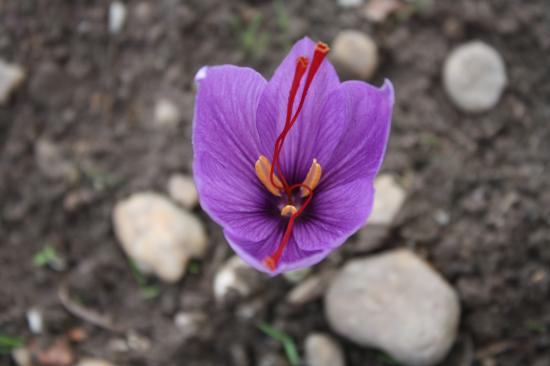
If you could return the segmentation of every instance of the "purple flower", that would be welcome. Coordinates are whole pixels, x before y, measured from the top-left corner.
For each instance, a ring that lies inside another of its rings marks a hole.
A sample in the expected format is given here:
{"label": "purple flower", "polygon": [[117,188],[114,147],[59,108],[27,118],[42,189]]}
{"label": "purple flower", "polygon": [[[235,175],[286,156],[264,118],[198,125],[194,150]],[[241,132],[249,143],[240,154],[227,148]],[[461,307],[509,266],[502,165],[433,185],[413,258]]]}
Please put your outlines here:
{"label": "purple flower", "polygon": [[194,173],[202,208],[223,228],[226,239],[237,254],[260,271],[276,274],[309,266],[319,262],[364,224],[372,208],[374,191],[373,181],[382,162],[388,139],[394,96],[393,88],[389,80],[379,89],[359,80],[341,83],[331,64],[325,58],[329,47],[306,38],[297,42],[269,82],[253,69],[227,65],[202,68],[197,75],[198,92],[196,100],[193,135],[194,157]]}

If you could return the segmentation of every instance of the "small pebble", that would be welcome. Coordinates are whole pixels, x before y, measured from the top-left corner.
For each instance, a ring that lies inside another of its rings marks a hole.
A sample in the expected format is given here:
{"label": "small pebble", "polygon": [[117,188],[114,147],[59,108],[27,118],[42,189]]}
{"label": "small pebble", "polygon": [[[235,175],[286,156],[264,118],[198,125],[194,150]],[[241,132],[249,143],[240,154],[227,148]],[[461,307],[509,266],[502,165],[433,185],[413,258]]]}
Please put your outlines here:
{"label": "small pebble", "polygon": [[382,174],[377,177],[374,182],[375,192],[373,208],[370,216],[368,219],[368,225],[381,225],[388,226],[392,224],[395,218],[400,211],[405,201],[406,195],[405,191],[396,181],[392,175]]}
{"label": "small pebble", "polygon": [[290,291],[286,297],[286,301],[290,304],[297,306],[303,305],[316,300],[322,296],[333,274],[331,271],[326,273],[312,275],[297,285]]}
{"label": "small pebble", "polygon": [[445,357],[456,339],[460,313],[460,306],[456,292],[437,272],[424,261],[408,250],[396,250],[391,252],[352,261],[346,264],[331,284],[325,296],[325,314],[332,329],[341,335],[358,344],[367,347],[379,348],[404,365],[426,366],[435,365]]}
{"label": "small pebble", "polygon": [[243,261],[238,256],[234,256],[226,261],[218,271],[214,279],[214,296],[218,302],[231,301],[230,297],[237,298],[244,298],[252,294],[253,291],[258,288],[258,287],[262,281],[262,275]]}
{"label": "small pebble", "polygon": [[203,325],[207,320],[206,315],[200,312],[180,312],[174,317],[174,322],[176,326],[183,336],[185,338],[190,338],[194,336],[199,332]]}
{"label": "small pebble", "polygon": [[307,336],[305,343],[305,348],[306,364],[309,366],[345,366],[345,360],[343,352],[340,345],[331,337],[325,334],[315,333]]}
{"label": "small pebble", "polygon": [[369,20],[373,22],[378,23],[383,22],[390,15],[400,10],[405,8],[407,6],[400,0],[369,0],[369,1],[363,10],[364,16]]}
{"label": "small pebble", "polygon": [[288,272],[283,273],[283,277],[289,282],[293,284],[296,284],[304,280],[311,272],[311,268],[304,268],[302,269],[296,270]]}
{"label": "small pebble", "polygon": [[443,69],[443,80],[446,91],[451,99],[462,111],[474,113],[488,111],[496,106],[507,84],[507,79],[505,65],[501,55],[492,47],[480,41],[472,41],[456,48],[448,56]]}
{"label": "small pebble", "polygon": [[331,59],[342,78],[349,79],[359,79],[368,80],[373,76],[379,63],[378,48],[375,42],[367,34],[353,30],[346,30],[339,33],[333,41],[332,48],[330,55]]}
{"label": "small pebble", "polygon": [[338,5],[344,8],[350,8],[357,7],[363,4],[363,0],[338,0]]}
{"label": "small pebble", "polygon": [[175,282],[184,275],[188,260],[193,257],[201,258],[205,253],[207,245],[206,233],[201,221],[191,214],[179,208],[162,195],[150,192],[134,193],[134,195],[118,203],[113,210],[113,219],[115,232],[125,251],[145,273],[153,273],[163,280],[169,282]]}
{"label": "small pebble", "polygon": [[64,180],[71,184],[79,179],[79,172],[75,164],[65,157],[57,145],[52,141],[45,139],[39,139],[35,145],[35,159],[38,166],[43,175],[52,180]]}
{"label": "small pebble", "polygon": [[11,356],[13,360],[17,366],[31,366],[33,365],[32,358],[32,353],[26,348],[16,348],[11,351]]}
{"label": "small pebble", "polygon": [[10,96],[21,84],[25,78],[25,73],[22,67],[18,65],[6,63],[4,60],[0,59],[0,105],[5,105],[8,101]]}
{"label": "small pebble", "polygon": [[85,358],[80,361],[75,365],[78,366],[113,366],[115,365],[105,360],[99,359]]}
{"label": "small pebble", "polygon": [[109,31],[111,34],[115,34],[119,33],[124,26],[126,20],[127,12],[126,7],[123,2],[119,1],[115,1],[110,4],[109,11]]}
{"label": "small pebble", "polygon": [[26,315],[29,328],[33,334],[39,334],[43,332],[44,325],[42,313],[41,311],[35,308],[31,308],[33,309],[28,310]]}
{"label": "small pebble", "polygon": [[167,99],[161,99],[157,101],[155,106],[154,115],[155,121],[158,126],[172,127],[177,125],[181,119],[181,115],[177,106],[171,101]]}
{"label": "small pebble", "polygon": [[169,194],[172,199],[183,207],[189,209],[193,209],[198,203],[198,195],[194,181],[192,177],[184,175],[179,174],[175,174],[170,177],[168,184],[168,190]]}

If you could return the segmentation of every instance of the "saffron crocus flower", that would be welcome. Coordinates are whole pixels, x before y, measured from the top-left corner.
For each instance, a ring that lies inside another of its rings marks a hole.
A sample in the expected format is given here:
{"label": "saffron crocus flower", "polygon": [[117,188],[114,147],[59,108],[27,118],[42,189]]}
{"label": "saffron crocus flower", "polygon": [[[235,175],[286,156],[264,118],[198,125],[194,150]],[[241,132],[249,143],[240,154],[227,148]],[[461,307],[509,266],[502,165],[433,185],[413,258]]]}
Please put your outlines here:
{"label": "saffron crocus flower", "polygon": [[374,191],[373,182],[381,164],[387,143],[394,97],[393,87],[388,80],[380,89],[360,81],[348,81],[341,83],[333,67],[325,57],[329,49],[325,44],[312,42],[308,37],[297,42],[269,81],[252,69],[229,65],[204,67],[196,75],[197,89],[193,133],[195,179],[202,208],[223,228],[226,239],[237,254],[253,267],[272,275],[313,265],[322,260],[365,223],[372,208]]}

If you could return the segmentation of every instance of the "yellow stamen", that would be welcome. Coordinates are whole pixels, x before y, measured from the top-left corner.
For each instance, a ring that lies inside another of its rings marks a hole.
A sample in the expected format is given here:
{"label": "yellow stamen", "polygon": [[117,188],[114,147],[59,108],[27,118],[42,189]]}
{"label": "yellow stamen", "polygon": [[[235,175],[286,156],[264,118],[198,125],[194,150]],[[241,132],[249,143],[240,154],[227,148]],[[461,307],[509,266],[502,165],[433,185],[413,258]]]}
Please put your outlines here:
{"label": "yellow stamen", "polygon": [[286,205],[282,208],[281,212],[281,216],[291,216],[297,212],[297,208],[295,206],[291,205]]}
{"label": "yellow stamen", "polygon": [[[322,172],[322,168],[315,158],[312,163],[312,164],[303,183],[305,185],[309,187],[313,191],[318,184],[320,180]],[[310,194],[310,190],[305,189],[301,187],[301,197],[306,197]]]}
{"label": "yellow stamen", "polygon": [[271,164],[265,155],[261,155],[255,164],[255,170],[258,178],[262,183],[268,190],[270,192],[274,195],[280,197],[281,193],[280,189],[275,186],[283,187],[283,186],[276,174],[272,177],[275,185],[271,182],[270,176],[271,168]]}

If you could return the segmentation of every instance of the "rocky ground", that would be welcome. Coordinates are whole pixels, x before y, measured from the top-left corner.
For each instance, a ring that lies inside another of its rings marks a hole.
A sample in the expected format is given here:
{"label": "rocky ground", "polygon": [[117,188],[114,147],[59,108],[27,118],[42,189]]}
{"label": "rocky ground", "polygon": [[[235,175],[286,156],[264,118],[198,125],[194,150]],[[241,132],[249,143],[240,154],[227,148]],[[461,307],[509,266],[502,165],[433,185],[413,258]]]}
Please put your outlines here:
{"label": "rocky ground", "polygon": [[[332,366],[347,365],[544,366],[550,364],[550,76],[547,59],[550,54],[550,5],[546,0],[518,1],[436,0],[243,1],[192,0],[62,2],[0,0],[0,365],[84,366],[131,365],[291,365]],[[378,85],[387,76],[397,91],[392,134],[378,189],[374,212],[368,225],[328,259],[308,271],[270,278],[251,269],[232,254],[219,228],[200,210],[192,179],[191,125],[194,99],[193,75],[202,65],[229,63],[252,66],[269,76],[295,40],[306,35],[332,45],[332,60],[344,77],[369,79]]]}

